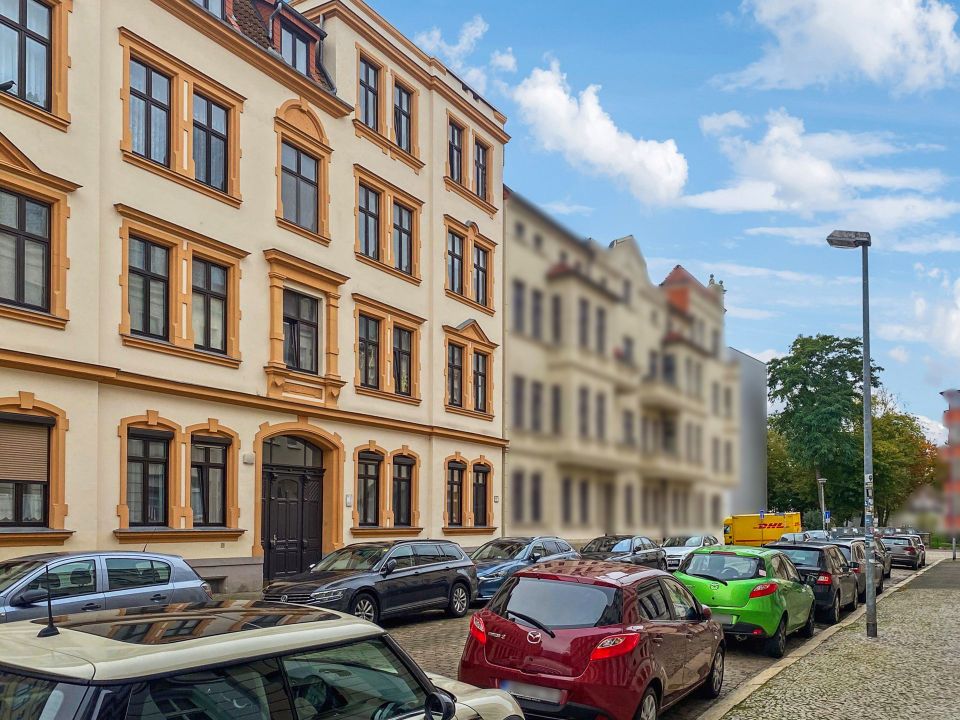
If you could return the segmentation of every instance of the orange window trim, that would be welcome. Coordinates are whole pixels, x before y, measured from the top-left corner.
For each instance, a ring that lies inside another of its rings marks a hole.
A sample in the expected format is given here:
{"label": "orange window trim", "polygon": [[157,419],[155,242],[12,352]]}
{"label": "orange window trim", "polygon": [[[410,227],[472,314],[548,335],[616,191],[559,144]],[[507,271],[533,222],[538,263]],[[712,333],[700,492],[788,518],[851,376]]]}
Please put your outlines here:
{"label": "orange window trim", "polygon": [[[489,421],[495,417],[493,402],[494,351],[498,346],[489,340],[476,321],[471,321],[460,327],[444,326],[444,387],[445,409],[449,412]],[[461,387],[463,398],[462,406],[455,406],[450,403],[447,369],[448,348],[451,343],[464,348]],[[472,407],[474,399],[474,388],[473,367],[474,355],[479,352],[486,354],[488,358],[486,378],[486,395],[488,408],[485,412]]]}
{"label": "orange window trim", "polygon": [[[421,284],[421,235],[420,230],[423,201],[408,193],[399,187],[380,177],[359,164],[354,164],[355,191],[354,214],[355,257],[360,261],[387,272],[394,276],[415,284]],[[359,190],[361,184],[377,192],[380,198],[379,207],[379,259],[372,258],[361,252],[361,242],[359,230]],[[411,212],[411,275],[396,269],[392,241],[394,203],[402,205]]]}
{"label": "orange window trim", "polygon": [[[239,487],[238,474],[240,438],[237,432],[221,424],[218,419],[210,418],[205,422],[188,426],[184,430],[189,461],[194,435],[221,438],[231,441],[226,453],[225,502],[225,519],[226,527],[230,529],[238,529],[240,512],[239,505]],[[186,511],[185,520],[185,528],[193,528],[192,495],[187,489],[185,500]]]}
{"label": "orange window trim", "polygon": [[[355,324],[354,358],[356,358],[354,383],[355,391],[359,394],[418,405],[421,401],[420,370],[420,329],[425,319],[359,293],[353,293]],[[359,361],[359,320],[361,314],[379,320],[380,361],[378,370],[379,376],[379,388],[366,388],[361,385]],[[411,332],[411,396],[398,395],[394,382],[393,363],[393,333],[395,326]]]}
{"label": "orange window trim", "polygon": [[182,471],[181,460],[185,437],[180,425],[160,416],[157,410],[148,410],[142,415],[122,418],[118,427],[118,436],[120,445],[119,501],[116,508],[119,529],[129,528],[129,507],[127,503],[127,451],[129,431],[138,428],[171,431],[173,435],[168,444],[167,473],[167,527],[178,529],[192,526],[192,514],[184,504],[181,492],[182,484]]}
{"label": "orange window trim", "polygon": [[[446,252],[448,234],[452,232],[464,238],[463,257],[463,294],[454,292],[449,285],[449,276],[445,274],[445,292],[447,296],[489,315],[495,315],[494,296],[495,254],[497,245],[495,241],[479,233],[478,225],[472,222],[465,224],[449,215],[444,215],[444,231],[443,246]],[[473,252],[475,246],[485,249],[488,253],[486,285],[487,304],[481,304],[475,296],[473,280]]]}

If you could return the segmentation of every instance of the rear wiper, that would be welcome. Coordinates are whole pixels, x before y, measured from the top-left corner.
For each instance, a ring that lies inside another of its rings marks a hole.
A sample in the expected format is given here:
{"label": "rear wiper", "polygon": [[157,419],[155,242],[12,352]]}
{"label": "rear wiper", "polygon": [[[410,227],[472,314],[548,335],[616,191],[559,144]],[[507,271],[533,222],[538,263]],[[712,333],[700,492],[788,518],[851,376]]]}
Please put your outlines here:
{"label": "rear wiper", "polygon": [[506,610],[507,613],[527,622],[548,634],[552,638],[556,637],[555,633],[546,625],[540,621],[527,615],[510,610]]}
{"label": "rear wiper", "polygon": [[719,582],[726,586],[728,585],[727,581],[720,578],[705,574],[697,573],[689,573],[691,576],[698,577],[715,581]]}

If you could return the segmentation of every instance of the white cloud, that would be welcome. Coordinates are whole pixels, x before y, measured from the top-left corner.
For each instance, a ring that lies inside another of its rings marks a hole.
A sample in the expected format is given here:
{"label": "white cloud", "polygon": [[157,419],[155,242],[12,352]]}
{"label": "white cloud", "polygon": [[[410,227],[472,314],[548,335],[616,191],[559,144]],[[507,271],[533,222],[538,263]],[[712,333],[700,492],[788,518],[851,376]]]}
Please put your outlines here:
{"label": "white cloud", "polygon": [[940,422],[923,415],[915,415],[922,429],[928,440],[938,446],[945,445],[947,440],[948,435],[946,427]]}
{"label": "white cloud", "polygon": [[951,234],[943,235],[930,235],[895,243],[889,248],[895,251],[922,255],[940,252],[960,252],[960,235]]}
{"label": "white cloud", "polygon": [[733,318],[747,320],[764,320],[779,316],[781,313],[764,309],[743,307],[727,304],[726,308],[728,316]]}
{"label": "white cloud", "polygon": [[888,355],[895,361],[901,364],[905,364],[909,362],[910,358],[910,354],[906,347],[899,345],[889,349]]}
{"label": "white cloud", "polygon": [[638,138],[619,128],[599,102],[599,85],[590,85],[578,94],[574,95],[557,61],[552,61],[548,68],[536,68],[513,90],[512,96],[518,106],[521,119],[529,128],[536,142],[547,151],[560,152],[569,163],[586,171],[625,183],[636,198],[645,203],[665,203],[676,199],[681,193],[687,178],[687,162],[673,139],[658,141]]}
{"label": "white cloud", "polygon": [[732,128],[743,129],[749,127],[750,123],[749,119],[737,111],[729,111],[729,112],[705,115],[700,117],[699,124],[701,131],[704,135],[720,135],[725,133]]}
{"label": "white cloud", "polygon": [[850,284],[861,281],[858,277],[850,276],[834,276],[830,277],[801,272],[735,263],[710,263],[709,267],[716,276],[721,277],[731,276],[736,277],[770,279],[782,282],[822,285],[827,283],[842,284]]}
{"label": "white cloud", "polygon": [[588,215],[592,213],[593,208],[589,206],[571,202],[568,200],[556,200],[548,202],[542,204],[542,207],[549,212],[558,215]]}
{"label": "white cloud", "polygon": [[743,350],[743,352],[754,357],[762,362],[767,363],[776,358],[783,357],[786,353],[773,349],[767,349],[762,351],[756,352],[749,350]]}
{"label": "white cloud", "polygon": [[449,43],[445,41],[439,27],[434,27],[427,31],[419,33],[414,37],[414,42],[427,52],[437,55],[446,62],[453,71],[458,74],[465,83],[481,94],[486,91],[487,79],[487,72],[485,68],[465,64],[467,59],[490,27],[481,15],[476,15],[462,25],[456,43]]}
{"label": "white cloud", "polygon": [[517,61],[510,46],[504,51],[495,50],[491,55],[490,60],[490,67],[495,70],[512,73],[517,71]]}
{"label": "white cloud", "polygon": [[717,78],[728,90],[745,87],[798,89],[812,85],[827,85],[835,81],[862,80],[890,88],[899,94],[945,87],[960,71],[960,38],[955,31],[957,13],[950,4],[940,0],[744,0],[743,7],[758,24],[774,36],[775,42],[767,46],[762,57],[741,71]]}

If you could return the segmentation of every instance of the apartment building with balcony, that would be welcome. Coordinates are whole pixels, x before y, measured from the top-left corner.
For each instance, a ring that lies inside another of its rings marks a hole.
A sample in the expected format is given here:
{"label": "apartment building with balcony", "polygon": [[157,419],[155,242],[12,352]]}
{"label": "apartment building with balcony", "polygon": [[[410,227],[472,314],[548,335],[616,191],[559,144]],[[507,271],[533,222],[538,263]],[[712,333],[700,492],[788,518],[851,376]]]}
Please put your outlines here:
{"label": "apartment building with balcony", "polygon": [[639,245],[631,235],[605,245],[577,236],[512,189],[505,189],[506,294],[507,334],[505,406],[508,437],[506,533],[557,532],[578,541],[606,533],[639,532],[657,539],[678,533],[720,532],[730,489],[738,483],[739,446],[738,424],[739,376],[737,365],[728,361],[724,341],[724,289],[712,277],[706,286],[679,265],[658,285],[651,282]]}
{"label": "apartment building with balcony", "polygon": [[297,572],[344,543],[379,538],[448,536],[474,546],[498,531],[504,447],[502,180],[505,117],[434,58],[428,56],[361,0],[133,0],[105,3],[64,0],[0,2],[0,79],[16,83],[0,96],[0,557],[50,550],[149,548],[183,555],[206,577],[227,589],[258,589],[262,580]]}

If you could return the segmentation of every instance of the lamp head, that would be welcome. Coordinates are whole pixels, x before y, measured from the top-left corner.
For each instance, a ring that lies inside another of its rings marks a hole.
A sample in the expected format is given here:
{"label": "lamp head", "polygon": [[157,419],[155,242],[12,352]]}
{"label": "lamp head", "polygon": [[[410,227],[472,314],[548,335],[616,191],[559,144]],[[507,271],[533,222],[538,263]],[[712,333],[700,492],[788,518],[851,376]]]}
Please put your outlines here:
{"label": "lamp head", "polygon": [[852,249],[871,245],[871,237],[869,232],[853,231],[835,230],[828,236],[827,241],[831,247],[846,249]]}

